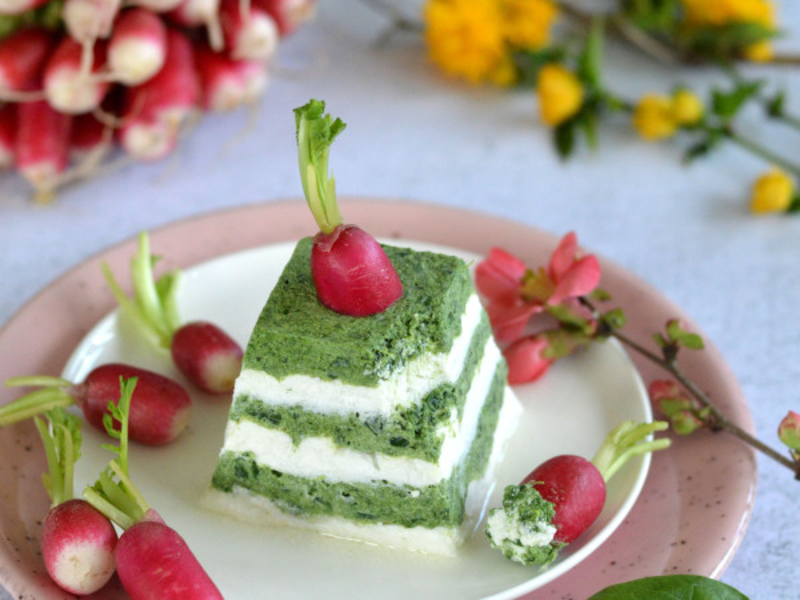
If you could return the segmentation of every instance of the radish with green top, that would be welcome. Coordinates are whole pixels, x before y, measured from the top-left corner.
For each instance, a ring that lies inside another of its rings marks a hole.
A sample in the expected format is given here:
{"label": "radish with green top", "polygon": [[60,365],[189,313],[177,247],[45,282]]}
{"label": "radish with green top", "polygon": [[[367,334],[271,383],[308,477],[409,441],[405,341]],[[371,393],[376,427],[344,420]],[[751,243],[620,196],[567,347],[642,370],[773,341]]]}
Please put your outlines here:
{"label": "radish with green top", "polygon": [[196,64],[201,86],[201,105],[205,110],[222,111],[232,110],[246,104],[250,104],[260,97],[267,86],[268,80],[267,70],[264,65],[256,61],[244,60],[235,60],[204,45],[197,45],[196,50]]}
{"label": "radish with green top", "polygon": [[[84,490],[84,499],[123,529],[115,550],[117,573],[124,588],[133,600],[210,600],[223,598],[218,589],[181,536],[164,522],[163,518],[151,507],[130,479],[128,464],[128,417],[135,380],[123,380],[121,384],[122,392],[118,405],[109,407],[114,416],[105,421],[108,434],[118,439],[118,446],[104,446],[118,455],[100,475],[96,483]],[[120,425],[118,429],[114,427],[114,421]]]}
{"label": "radish with green top", "polygon": [[139,237],[138,253],[131,259],[131,271],[133,298],[128,297],[114,277],[107,265],[103,264],[103,272],[108,285],[118,302],[123,317],[130,319],[140,333],[145,336],[158,348],[169,351],[176,366],[190,381],[205,391],[214,394],[227,394],[232,391],[234,382],[241,369],[243,353],[240,345],[218,326],[206,321],[198,321],[182,324],[177,309],[176,295],[179,278],[179,270],[169,271],[156,280],[153,273],[153,267],[157,259],[150,254],[150,247],[148,235],[142,231]]}
{"label": "radish with green top", "polygon": [[46,570],[54,582],[65,591],[78,595],[91,594],[101,589],[109,580],[115,572],[114,554],[117,542],[117,533],[110,520],[84,500],[73,498],[73,477],[74,463],[79,459],[81,446],[80,419],[61,408],[54,408],[46,413],[47,423],[37,417],[35,423],[44,444],[48,470],[42,477],[45,488],[51,499],[51,508],[43,523],[41,547]]}
{"label": "radish with green top", "polygon": [[591,461],[576,455],[560,455],[547,460],[535,469],[518,485],[505,487],[502,507],[490,510],[485,531],[493,548],[498,549],[509,559],[522,564],[546,565],[553,561],[562,547],[574,541],[593,524],[605,506],[607,481],[632,457],[667,448],[671,441],[665,438],[646,440],[651,434],[668,428],[668,423],[660,421],[645,424],[627,420],[611,432]]}
{"label": "radish with green top", "polygon": [[4,384],[9,387],[36,386],[41,387],[0,408],[0,427],[30,418],[54,407],[63,407],[76,404],[93,427],[105,432],[104,420],[109,414],[108,405],[119,400],[119,378],[137,378],[139,382],[134,396],[130,414],[130,438],[140,443],[155,446],[163,445],[174,441],[187,427],[191,411],[191,398],[184,388],[173,380],[153,372],[124,364],[112,363],[96,367],[87,376],[81,384],[75,384],[61,377],[41,376],[26,376],[10,378]]}
{"label": "radish with green top", "polygon": [[84,65],[84,45],[65,35],[49,58],[45,67],[43,78],[44,93],[52,107],[62,113],[69,114],[77,114],[89,112],[99,107],[103,99],[110,89],[110,84],[97,76],[100,70],[105,66],[106,54],[106,43],[100,40],[92,46],[90,65]]}
{"label": "radish with green top", "polygon": [[277,49],[280,37],[277,25],[270,15],[256,6],[250,6],[248,10],[243,10],[240,0],[222,0],[219,10],[219,17],[226,49],[231,58],[239,60],[253,60],[266,61],[272,57]]}
{"label": "radish with green top", "polygon": [[161,18],[148,10],[134,7],[123,11],[116,20],[108,45],[108,66],[112,79],[128,86],[138,85],[152,78],[163,66],[166,59],[167,45],[167,29]]}
{"label": "radish with green top", "polygon": [[311,271],[317,293],[322,304],[336,312],[351,316],[368,316],[384,311],[403,295],[402,283],[394,267],[381,246],[371,235],[354,225],[345,225],[341,216],[336,198],[335,181],[328,171],[329,148],[336,137],[345,127],[345,123],[326,114],[324,102],[312,99],[309,103],[295,110],[300,173],[305,197],[320,230],[313,239],[311,259]]}

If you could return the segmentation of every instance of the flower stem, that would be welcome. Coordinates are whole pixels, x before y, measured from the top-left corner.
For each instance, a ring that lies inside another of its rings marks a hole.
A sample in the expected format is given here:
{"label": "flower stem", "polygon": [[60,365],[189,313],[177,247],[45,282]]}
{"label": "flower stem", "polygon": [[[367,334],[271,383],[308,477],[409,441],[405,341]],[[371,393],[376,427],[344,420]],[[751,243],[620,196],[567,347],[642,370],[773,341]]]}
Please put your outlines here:
{"label": "flower stem", "polygon": [[611,335],[630,348],[667,371],[675,377],[702,406],[710,411],[709,415],[706,419],[712,431],[725,430],[784,466],[792,470],[795,474],[796,478],[800,479],[800,465],[794,462],[782,454],[753,436],[725,417],[719,409],[713,404],[708,396],[686,375],[675,361],[667,361],[617,330],[612,330]]}
{"label": "flower stem", "polygon": [[792,163],[768,149],[753,141],[737,133],[728,127],[724,132],[727,138],[741,147],[761,157],[767,161],[775,165],[780,167],[796,176],[800,177],[800,167]]}

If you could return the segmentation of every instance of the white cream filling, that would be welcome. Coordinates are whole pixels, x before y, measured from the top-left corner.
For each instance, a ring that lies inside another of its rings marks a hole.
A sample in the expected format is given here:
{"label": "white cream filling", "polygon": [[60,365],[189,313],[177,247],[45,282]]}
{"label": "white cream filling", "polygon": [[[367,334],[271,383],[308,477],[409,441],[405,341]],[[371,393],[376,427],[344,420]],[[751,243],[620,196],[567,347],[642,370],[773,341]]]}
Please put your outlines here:
{"label": "white cream filling", "polygon": [[462,371],[473,334],[479,323],[483,311],[477,295],[473,294],[468,301],[461,319],[461,331],[454,341],[450,353],[425,353],[409,361],[404,369],[391,378],[379,381],[376,387],[368,387],[345,384],[340,381],[326,381],[319,378],[302,375],[292,375],[279,380],[264,372],[245,368],[236,380],[234,396],[245,395],[277,405],[291,405],[302,404],[306,410],[328,414],[347,414],[357,412],[364,416],[390,416],[397,407],[418,403],[433,389],[442,383],[455,381]]}
{"label": "white cream filling", "polygon": [[261,426],[248,420],[228,421],[222,452],[252,453],[257,463],[288,474],[306,478],[324,477],[330,481],[365,482],[384,480],[395,485],[408,485],[419,487],[437,484],[450,476],[455,466],[461,461],[473,442],[485,399],[491,386],[500,353],[491,337],[487,342],[481,361],[466,397],[461,424],[456,420],[450,422],[440,433],[445,437],[438,464],[414,458],[389,456],[379,453],[369,453],[338,447],[327,437],[308,437],[295,446],[289,434]]}
{"label": "white cream filling", "polygon": [[492,451],[484,476],[470,484],[465,505],[465,519],[460,527],[441,526],[436,528],[414,527],[410,528],[388,524],[371,524],[361,523],[337,516],[319,516],[311,517],[290,514],[281,510],[269,499],[255,494],[244,488],[235,485],[230,494],[213,489],[208,490],[201,501],[209,509],[229,514],[243,521],[274,526],[285,526],[313,530],[333,537],[378,544],[392,548],[449,556],[453,556],[465,539],[473,534],[482,518],[489,497],[495,485],[495,470],[502,461],[510,439],[516,429],[522,409],[517,399],[507,387],[495,435]]}

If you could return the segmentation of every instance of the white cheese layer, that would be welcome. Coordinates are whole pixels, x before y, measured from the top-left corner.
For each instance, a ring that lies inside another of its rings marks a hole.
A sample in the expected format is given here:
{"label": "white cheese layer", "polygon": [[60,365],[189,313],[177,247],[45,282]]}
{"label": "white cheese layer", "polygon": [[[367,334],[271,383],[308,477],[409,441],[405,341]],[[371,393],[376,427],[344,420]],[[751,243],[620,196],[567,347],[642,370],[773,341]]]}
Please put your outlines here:
{"label": "white cheese layer", "polygon": [[245,420],[228,422],[222,452],[228,451],[238,453],[251,452],[258,464],[289,474],[307,478],[325,477],[328,481],[366,482],[383,480],[396,485],[408,485],[419,487],[437,484],[450,476],[454,468],[462,459],[472,445],[485,399],[491,387],[500,353],[492,338],[487,341],[483,356],[467,394],[461,423],[456,419],[451,420],[441,432],[444,440],[438,464],[413,458],[389,456],[379,453],[369,453],[338,447],[328,437],[308,437],[295,445],[288,434]]}
{"label": "white cheese layer", "polygon": [[461,331],[454,341],[450,353],[426,353],[409,361],[404,369],[389,379],[381,380],[376,387],[357,386],[303,375],[292,375],[279,380],[266,373],[251,369],[244,369],[236,380],[234,396],[245,395],[277,405],[291,405],[302,404],[306,410],[328,414],[347,414],[357,412],[364,416],[390,416],[397,407],[419,403],[424,396],[440,384],[455,381],[462,371],[472,338],[483,311],[477,295],[473,294],[468,301],[461,319]]}
{"label": "white cheese layer", "polygon": [[454,555],[464,540],[473,534],[482,518],[490,495],[495,486],[495,470],[502,461],[510,439],[516,429],[523,408],[510,390],[506,388],[492,450],[485,473],[481,479],[471,482],[465,504],[465,517],[461,527],[411,528],[387,524],[366,524],[335,516],[323,516],[307,517],[287,513],[281,510],[269,499],[236,485],[229,494],[212,488],[204,495],[202,502],[207,508],[228,514],[243,521],[274,526],[285,526],[312,530],[335,537],[378,544],[392,548],[449,556]]}

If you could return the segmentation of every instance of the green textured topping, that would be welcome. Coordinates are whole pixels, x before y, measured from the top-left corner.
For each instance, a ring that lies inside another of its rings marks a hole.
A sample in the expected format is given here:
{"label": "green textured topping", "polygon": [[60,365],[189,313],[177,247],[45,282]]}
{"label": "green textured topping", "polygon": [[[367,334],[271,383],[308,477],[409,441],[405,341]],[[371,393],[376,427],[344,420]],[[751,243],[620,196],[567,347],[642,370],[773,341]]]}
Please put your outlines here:
{"label": "green textured topping", "polygon": [[464,501],[469,483],[483,475],[491,453],[500,410],[503,402],[506,376],[505,363],[500,362],[482,412],[475,438],[466,458],[454,470],[450,478],[438,484],[417,489],[409,486],[397,486],[384,481],[369,483],[331,482],[322,477],[312,479],[286,474],[258,464],[251,453],[240,454],[225,452],[221,457],[212,480],[212,487],[228,493],[237,485],[270,499],[285,512],[305,516],[338,516],[360,522],[394,524],[407,527],[420,526],[430,528],[441,526],[458,526],[464,518]]}
{"label": "green textured topping", "polygon": [[461,315],[474,288],[465,262],[457,257],[390,246],[383,246],[400,277],[404,288],[404,296],[386,310],[371,316],[355,318],[337,313],[323,306],[318,300],[310,269],[311,238],[300,241],[257,321],[244,356],[243,368],[263,371],[278,379],[293,375],[316,376],[327,381],[338,380],[348,384],[374,387],[422,352],[448,352],[461,329]]}
{"label": "green textured topping", "polygon": [[473,336],[465,365],[456,383],[445,383],[435,388],[419,403],[398,408],[390,418],[380,417],[365,418],[355,412],[346,416],[326,414],[304,410],[301,406],[283,406],[269,405],[244,395],[237,397],[231,409],[230,419],[236,421],[246,419],[263,426],[280,430],[289,435],[295,444],[299,444],[305,437],[329,437],[338,447],[351,447],[366,452],[378,452],[393,456],[404,456],[437,463],[443,441],[440,428],[449,421],[451,412],[455,408],[460,419],[462,414],[467,393],[484,353],[484,349],[491,333],[488,317],[484,314]]}

